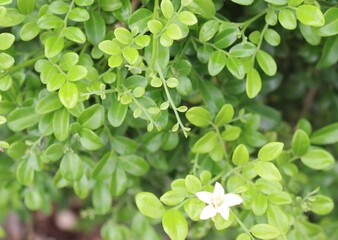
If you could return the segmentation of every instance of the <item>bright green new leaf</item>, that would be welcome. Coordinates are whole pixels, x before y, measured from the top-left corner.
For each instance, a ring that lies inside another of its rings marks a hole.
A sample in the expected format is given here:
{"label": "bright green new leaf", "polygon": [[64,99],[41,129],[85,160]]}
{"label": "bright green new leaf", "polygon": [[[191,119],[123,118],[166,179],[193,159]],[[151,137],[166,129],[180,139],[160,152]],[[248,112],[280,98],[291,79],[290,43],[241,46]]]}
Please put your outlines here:
{"label": "bright green new leaf", "polygon": [[260,91],[262,86],[262,83],[260,75],[258,71],[254,68],[253,68],[247,73],[246,84],[246,91],[247,95],[249,98],[253,98],[257,96],[257,95]]}
{"label": "bright green new leaf", "polygon": [[129,64],[133,65],[134,63],[135,65],[139,57],[139,53],[136,48],[130,47],[126,47],[128,48],[124,48],[122,51],[123,56]]}
{"label": "bright green new leaf", "polygon": [[171,24],[167,27],[167,29],[165,33],[168,35],[169,39],[170,38],[174,40],[178,40],[182,38],[183,37],[181,29],[177,24],[173,23]]}
{"label": "bright green new leaf", "polygon": [[278,46],[280,43],[281,39],[279,33],[273,29],[269,28],[265,31],[264,38],[264,40],[272,46]]}
{"label": "bright green new leaf", "polygon": [[155,19],[151,20],[147,23],[147,27],[148,26],[150,32],[154,34],[158,33],[162,30],[163,26],[161,22],[158,20],[153,20]]}
{"label": "bright green new leaf", "polygon": [[237,126],[227,125],[225,130],[221,133],[222,138],[226,141],[233,141],[237,139],[240,135],[242,130],[241,128]]}
{"label": "bright green new leaf", "polygon": [[147,35],[140,35],[138,36],[134,39],[136,44],[141,47],[143,48],[149,45],[149,44],[151,40],[149,36]]}
{"label": "bright green new leaf", "polygon": [[[0,68],[3,69],[7,69],[11,68],[14,64],[15,63],[15,59],[10,55],[6,53],[0,53]],[[5,78],[1,79],[1,82],[3,79]]]}
{"label": "bright green new leaf", "polygon": [[239,145],[238,145],[234,151],[234,152],[232,156],[232,162],[236,165],[243,165],[249,162],[249,153],[245,145],[241,144]]}
{"label": "bright green new leaf", "polygon": [[23,41],[29,41],[33,39],[39,34],[40,30],[36,22],[29,22],[24,24],[20,31],[20,36]]}
{"label": "bright green new leaf", "polygon": [[277,205],[281,205],[290,204],[292,203],[292,199],[289,193],[287,192],[282,191],[280,192],[272,193],[268,198],[270,203]]}
{"label": "bright green new leaf", "polygon": [[283,5],[287,4],[288,1],[286,0],[263,0],[265,1],[272,4],[277,5]]}
{"label": "bright green new leaf", "polygon": [[67,153],[62,159],[60,165],[60,170],[63,177],[64,178],[68,181],[72,181],[71,182],[80,180],[82,177],[84,172],[83,165],[82,161],[79,156],[75,153],[69,152],[71,153]]}
{"label": "bright green new leaf", "polygon": [[[13,8],[8,8],[0,7],[0,27],[9,27],[16,26],[23,22],[25,19],[25,15],[21,14],[17,9]],[[5,17],[2,17],[3,16]]]}
{"label": "bright green new leaf", "polygon": [[229,52],[230,52],[231,56],[239,58],[243,58],[251,56],[255,53],[256,49],[256,46],[253,44],[249,42],[245,43],[246,44],[241,43],[237,44],[232,47]]}
{"label": "bright green new leaf", "polygon": [[67,27],[64,31],[64,36],[69,40],[78,43],[85,43],[86,41],[86,37],[85,35],[81,29],[77,27]]}
{"label": "bright green new leaf", "polygon": [[78,118],[78,122],[84,127],[88,128],[92,130],[96,130],[97,129],[103,125],[105,120],[105,113],[104,108],[103,106],[98,104],[94,104],[82,112]]}
{"label": "bright green new leaf", "polygon": [[195,176],[193,175],[187,175],[185,178],[185,187],[188,192],[194,194],[197,192],[201,191],[202,187],[200,180]]}
{"label": "bright green new leaf", "polygon": [[254,163],[254,168],[258,175],[262,178],[269,181],[281,181],[282,179],[282,177],[279,171],[275,165],[273,163],[269,162],[268,162],[259,161]]}
{"label": "bright green new leaf", "polygon": [[232,75],[238,79],[243,79],[245,75],[245,72],[244,65],[243,61],[237,58],[235,58],[230,55],[226,58],[226,66],[228,70],[229,70]]}
{"label": "bright green new leaf", "polygon": [[196,198],[193,198],[189,200],[184,204],[184,209],[185,211],[188,215],[193,221],[197,221],[200,220],[200,214],[202,210],[205,206],[205,205],[203,202]]}
{"label": "bright green new leaf", "polygon": [[69,71],[70,68],[76,65],[79,61],[79,55],[77,53],[73,52],[70,52],[63,54],[59,61],[59,67],[64,71]]}
{"label": "bright green new leaf", "polygon": [[208,64],[208,71],[211,76],[215,76],[222,71],[226,64],[226,58],[227,58],[226,54],[222,51],[218,50],[219,51],[214,51],[210,56]]}
{"label": "bright green new leaf", "polygon": [[201,137],[194,145],[192,149],[192,152],[197,153],[207,153],[211,151],[215,146],[217,143],[217,136],[216,132],[212,131],[210,131]]}
{"label": "bright green new leaf", "polygon": [[0,50],[2,51],[7,49],[11,47],[15,40],[15,36],[13,34],[9,33],[4,32],[6,33],[1,33],[0,36],[0,42],[1,42],[0,46]]}
{"label": "bright green new leaf", "polygon": [[108,59],[108,63],[109,67],[114,68],[121,66],[123,62],[123,59],[121,55],[116,55],[118,56],[112,56]]}
{"label": "bright green new leaf", "polygon": [[171,240],[185,240],[188,234],[188,226],[187,222],[185,218],[181,212],[175,209],[170,209],[165,212],[162,219],[162,223],[164,230]]}
{"label": "bright green new leaf", "polygon": [[141,192],[137,194],[135,198],[137,207],[142,214],[148,217],[157,219],[162,217],[165,211],[165,209],[160,201],[153,193],[147,192]]}
{"label": "bright green new leaf", "polygon": [[278,19],[280,23],[285,29],[292,30],[296,28],[297,26],[297,21],[296,17],[292,11],[288,9],[284,8],[282,9],[280,9],[278,15]]}
{"label": "bright green new leaf", "polygon": [[192,12],[188,11],[182,11],[178,16],[179,21],[186,25],[193,25],[197,23],[198,21],[196,17]]}
{"label": "bright green new leaf", "polygon": [[228,27],[227,27],[222,31],[215,35],[214,39],[213,40],[216,47],[221,48],[226,48],[232,45],[238,38],[239,30],[237,27],[230,26]]}
{"label": "bright green new leaf", "polygon": [[328,125],[320,129],[319,129],[313,133],[312,134],[310,140],[311,138],[311,143],[321,145],[333,144],[338,142],[338,123],[334,123],[329,125]]}
{"label": "bright green new leaf", "polygon": [[45,45],[45,56],[48,58],[52,58],[59,54],[63,48],[64,46],[64,39],[57,36],[55,36],[47,39]]}
{"label": "bright green new leaf", "polygon": [[269,76],[273,76],[276,74],[277,70],[277,66],[275,61],[270,54],[262,50],[259,50],[257,53],[256,58],[259,65],[263,71],[263,72]]}
{"label": "bright green new leaf", "polygon": [[35,0],[17,0],[17,6],[20,12],[27,15],[28,14],[29,14],[34,11],[35,7]]}
{"label": "bright green new leaf", "polygon": [[273,225],[265,224],[255,224],[250,230],[251,233],[256,237],[262,239],[273,239],[279,236],[280,235],[280,231],[275,227],[271,226]]}
{"label": "bright green new leaf", "polygon": [[206,22],[202,25],[202,26],[199,32],[199,40],[205,42],[209,41],[213,36],[217,33],[219,26],[218,22],[215,20],[210,20]]}
{"label": "bright green new leaf", "polygon": [[320,27],[324,25],[325,23],[325,19],[323,14],[319,8],[315,6],[311,5],[307,5],[305,4],[298,7],[297,7],[296,11],[296,15],[298,20],[305,25],[313,26],[316,27]]}
{"label": "bright green new leaf", "polygon": [[169,191],[165,193],[159,199],[165,204],[169,206],[173,206],[178,204],[182,202],[185,198],[185,195],[180,192],[174,191]]}
{"label": "bright green new leaf", "polygon": [[330,213],[333,209],[334,208],[334,204],[331,198],[321,195],[318,195],[314,196],[314,201],[311,201],[310,205],[311,211],[319,215],[326,215]]}
{"label": "bright green new leaf", "polygon": [[71,10],[68,15],[69,19],[76,22],[84,22],[88,20],[89,20],[90,16],[87,10],[83,8],[80,8],[76,7]]}
{"label": "bright green new leaf", "polygon": [[121,43],[125,45],[129,45],[132,41],[133,38],[131,33],[128,29],[121,27],[114,29],[114,34],[117,40]]}
{"label": "bright green new leaf", "polygon": [[308,136],[303,130],[299,129],[298,129],[294,135],[292,139],[292,149],[296,156],[301,156],[305,154],[308,150],[310,146],[310,141]]}
{"label": "bright green new leaf", "polygon": [[289,226],[290,224],[289,219],[284,210],[284,209],[278,206],[272,205],[274,204],[269,204],[269,206],[267,210],[267,215],[269,224],[275,227],[281,231],[281,233],[287,233],[289,230]]}
{"label": "bright green new leaf", "polygon": [[187,6],[190,11],[195,14],[201,15],[204,18],[208,19],[213,18],[216,12],[215,6],[212,0],[194,0]]}
{"label": "bright green new leaf", "polygon": [[147,24],[152,18],[153,13],[149,9],[143,8],[139,8],[131,15],[128,21],[128,25],[130,29],[137,29],[138,32],[142,31],[147,28]]}
{"label": "bright green new leaf", "polygon": [[79,6],[83,6],[83,7],[92,5],[93,4],[95,0],[75,0],[75,4]]}
{"label": "bright green new leaf", "polygon": [[29,160],[22,160],[17,167],[16,172],[16,178],[18,181],[20,183],[27,186],[33,184],[35,173],[33,166],[27,161]]}
{"label": "bright green new leaf", "polygon": [[64,26],[64,21],[62,20],[63,19],[52,14],[46,14],[39,18],[38,22],[37,20],[37,25],[42,29],[50,29],[59,28]]}
{"label": "bright green new leaf", "polygon": [[70,109],[75,107],[76,103],[77,105],[79,95],[77,86],[74,83],[68,82],[61,87],[58,94],[61,102],[65,107]]}
{"label": "bright green new leaf", "polygon": [[86,67],[79,65],[75,65],[70,68],[66,76],[69,81],[78,81],[86,77],[86,76],[88,72],[86,68]]}
{"label": "bright green new leaf", "polygon": [[311,149],[304,155],[301,158],[302,163],[311,168],[316,170],[320,170],[325,169],[331,166],[335,162],[334,158],[330,153],[325,150],[321,149]]}
{"label": "bright green new leaf", "polygon": [[108,114],[108,120],[111,125],[115,127],[117,127],[121,125],[123,123],[126,116],[128,110],[128,106],[120,103],[120,102],[115,99],[114,99],[111,106],[109,107]]}
{"label": "bright green new leaf", "polygon": [[263,161],[271,161],[277,158],[282,152],[284,145],[283,143],[279,142],[272,142],[265,145],[259,150],[258,154],[258,158]]}
{"label": "bright green new leaf", "polygon": [[59,99],[58,95],[55,93],[51,93],[53,94],[47,94],[45,97],[41,98],[35,107],[35,112],[39,114],[44,114],[55,111],[63,106]]}
{"label": "bright green new leaf", "polygon": [[173,5],[170,0],[162,0],[160,6],[161,10],[163,14],[166,19],[170,19],[173,15],[174,14],[174,10]]}
{"label": "bright green new leaf", "polygon": [[58,110],[54,113],[53,120],[53,128],[54,134],[57,140],[61,141],[65,141],[68,137],[69,131],[69,126],[70,116],[68,111],[64,108],[63,108],[59,110]]}
{"label": "bright green new leaf", "polygon": [[80,142],[84,149],[91,151],[96,150],[102,147],[102,142],[100,138],[96,133],[91,130],[87,128],[82,128],[79,134],[80,136]]}
{"label": "bright green new leaf", "polygon": [[19,132],[23,130],[33,126],[38,123],[39,119],[40,121],[41,116],[35,113],[34,107],[21,107],[23,108],[18,108],[11,112],[7,117],[7,125],[9,129],[15,132]]}
{"label": "bright green new leaf", "polygon": [[205,108],[201,107],[191,107],[186,113],[186,117],[190,122],[196,126],[201,127],[205,127],[209,125],[211,121],[211,116],[210,114]]}
{"label": "bright green new leaf", "polygon": [[233,118],[234,114],[234,109],[232,105],[230,104],[225,104],[220,110],[217,114],[215,118],[215,123],[218,127],[219,126],[229,123]]}
{"label": "bright green new leaf", "polygon": [[230,0],[233,2],[238,4],[247,6],[252,4],[254,1],[255,0]]}
{"label": "bright green new leaf", "polygon": [[256,193],[258,194],[254,196],[252,206],[253,213],[257,216],[261,216],[265,214],[268,206],[268,203],[267,198],[264,194],[260,193]]}

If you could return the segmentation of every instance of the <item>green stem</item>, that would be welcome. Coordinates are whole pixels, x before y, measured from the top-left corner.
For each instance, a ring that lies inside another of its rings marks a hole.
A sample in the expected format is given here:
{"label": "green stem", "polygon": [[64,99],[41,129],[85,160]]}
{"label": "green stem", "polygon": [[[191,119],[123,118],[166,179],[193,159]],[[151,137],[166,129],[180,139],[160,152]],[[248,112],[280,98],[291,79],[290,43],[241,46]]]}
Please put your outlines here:
{"label": "green stem", "polygon": [[172,99],[167,86],[166,83],[164,76],[159,66],[157,66],[157,70],[160,77],[162,81],[162,84],[164,88],[168,101],[173,110],[179,125],[182,130],[185,137],[189,136],[188,135],[186,129],[181,120],[180,116],[174,103]]}
{"label": "green stem", "polygon": [[121,91],[121,68],[117,68],[117,87],[118,97],[118,101],[120,101]]}
{"label": "green stem", "polygon": [[[156,34],[153,34],[152,37],[152,55],[150,65],[149,64],[150,69],[153,69],[154,67],[155,62],[157,55],[157,39]],[[159,0],[155,0],[153,12],[153,15],[152,19],[156,19],[158,18],[158,14]]]}
{"label": "green stem", "polygon": [[35,62],[45,57],[45,55],[41,55],[39,56],[34,58],[17,65],[14,66],[10,68],[4,73],[0,75],[0,79],[1,79],[10,73],[21,69],[32,65],[36,63]]}
{"label": "green stem", "polygon": [[225,159],[228,159],[228,155],[224,145],[224,141],[218,128],[213,122],[210,122],[211,126],[215,129],[218,139],[220,143],[221,144],[223,145],[222,150],[223,148],[223,152]]}
{"label": "green stem", "polygon": [[261,32],[260,39],[254,54],[252,56],[253,62],[254,64],[254,61],[259,50],[260,50],[264,37],[264,35],[266,31],[268,28],[269,24],[267,22],[264,26],[264,27]]}
{"label": "green stem", "polygon": [[246,233],[247,234],[249,235],[252,240],[253,240],[255,239],[250,232],[250,231],[245,225],[237,216],[234,212],[230,210],[232,213],[234,217],[239,224]]}

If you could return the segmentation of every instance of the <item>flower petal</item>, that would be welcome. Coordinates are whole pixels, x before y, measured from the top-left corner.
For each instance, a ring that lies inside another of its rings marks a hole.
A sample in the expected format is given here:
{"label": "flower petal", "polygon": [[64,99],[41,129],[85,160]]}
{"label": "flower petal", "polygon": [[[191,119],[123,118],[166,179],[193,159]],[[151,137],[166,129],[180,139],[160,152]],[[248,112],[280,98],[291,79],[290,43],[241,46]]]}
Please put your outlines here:
{"label": "flower petal", "polygon": [[229,219],[230,209],[229,207],[224,204],[216,210],[218,210],[218,211],[221,215],[223,219],[227,220]]}
{"label": "flower petal", "polygon": [[217,213],[215,208],[211,205],[206,205],[208,206],[204,207],[200,215],[200,219],[203,220],[204,220],[214,217]]}
{"label": "flower petal", "polygon": [[224,189],[222,185],[220,183],[216,182],[215,185],[215,186],[214,190],[213,195],[224,196]]}
{"label": "flower petal", "polygon": [[233,206],[241,204],[243,201],[243,199],[239,195],[231,193],[229,193],[224,195],[224,200],[223,204],[224,204],[230,207],[231,206]]}
{"label": "flower petal", "polygon": [[212,202],[212,193],[204,191],[200,191],[202,192],[197,192],[196,195],[200,200],[208,204],[211,204]]}

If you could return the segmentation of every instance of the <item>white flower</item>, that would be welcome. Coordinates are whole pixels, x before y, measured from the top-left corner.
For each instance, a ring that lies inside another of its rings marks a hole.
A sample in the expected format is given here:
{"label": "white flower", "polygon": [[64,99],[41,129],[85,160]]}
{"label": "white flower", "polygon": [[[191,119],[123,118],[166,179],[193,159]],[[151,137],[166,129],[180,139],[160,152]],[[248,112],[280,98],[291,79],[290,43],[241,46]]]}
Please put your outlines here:
{"label": "white flower", "polygon": [[204,202],[209,205],[204,207],[200,215],[200,220],[205,220],[213,217],[218,213],[220,213],[222,217],[226,220],[228,220],[230,212],[230,208],[229,207],[241,204],[243,200],[242,199],[239,195],[231,193],[225,194],[224,195],[224,190],[221,184],[217,182],[216,181],[215,186],[213,193],[208,192],[204,191],[200,192],[197,192],[196,195],[200,200]]}

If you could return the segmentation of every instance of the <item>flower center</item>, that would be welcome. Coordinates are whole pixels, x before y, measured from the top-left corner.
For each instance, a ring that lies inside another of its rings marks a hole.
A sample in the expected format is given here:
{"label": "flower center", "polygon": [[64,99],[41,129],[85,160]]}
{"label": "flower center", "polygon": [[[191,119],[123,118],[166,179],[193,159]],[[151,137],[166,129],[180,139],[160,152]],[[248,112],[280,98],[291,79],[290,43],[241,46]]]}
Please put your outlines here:
{"label": "flower center", "polygon": [[220,207],[223,203],[224,201],[223,196],[219,195],[215,195],[213,196],[212,197],[212,205],[215,207],[213,208],[217,208]]}

